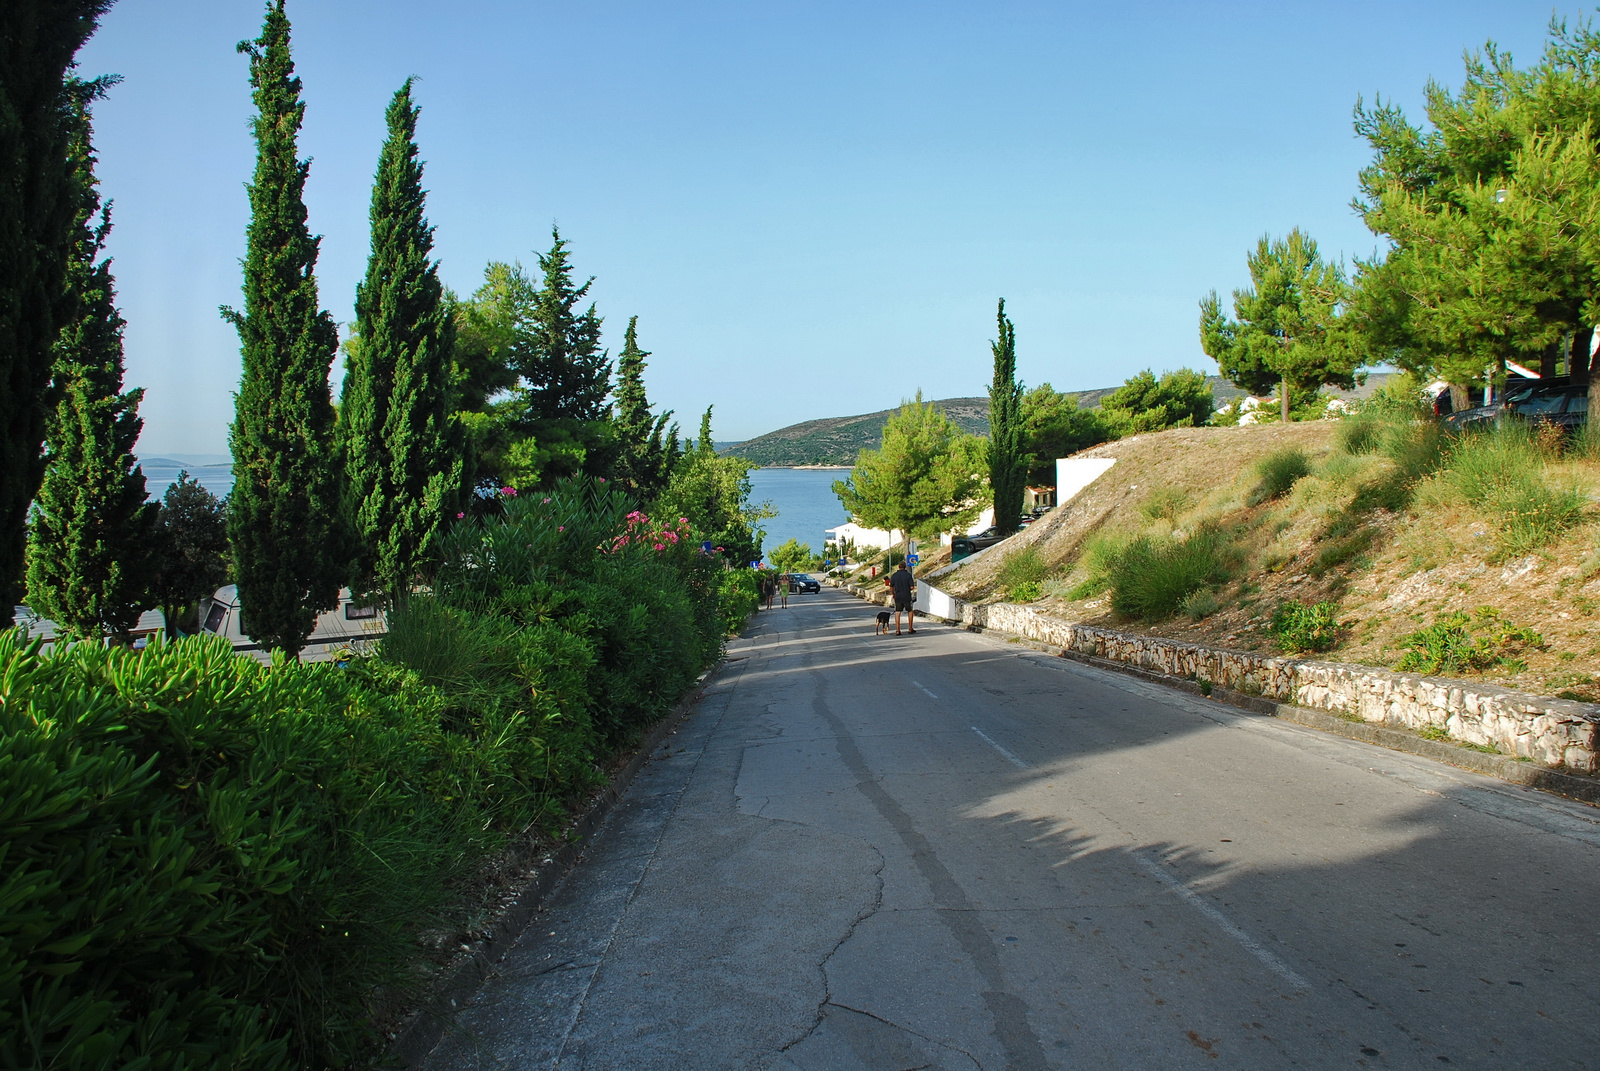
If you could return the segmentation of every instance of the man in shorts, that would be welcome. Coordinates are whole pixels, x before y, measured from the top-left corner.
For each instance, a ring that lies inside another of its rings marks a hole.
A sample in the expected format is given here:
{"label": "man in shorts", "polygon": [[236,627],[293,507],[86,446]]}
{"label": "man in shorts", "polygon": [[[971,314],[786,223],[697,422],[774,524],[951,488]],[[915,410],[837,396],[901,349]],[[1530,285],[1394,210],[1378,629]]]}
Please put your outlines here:
{"label": "man in shorts", "polygon": [[898,568],[889,579],[888,584],[891,590],[894,603],[896,634],[901,634],[901,623],[900,616],[902,612],[907,614],[910,634],[915,634],[913,605],[915,596],[915,585],[914,576],[903,559]]}

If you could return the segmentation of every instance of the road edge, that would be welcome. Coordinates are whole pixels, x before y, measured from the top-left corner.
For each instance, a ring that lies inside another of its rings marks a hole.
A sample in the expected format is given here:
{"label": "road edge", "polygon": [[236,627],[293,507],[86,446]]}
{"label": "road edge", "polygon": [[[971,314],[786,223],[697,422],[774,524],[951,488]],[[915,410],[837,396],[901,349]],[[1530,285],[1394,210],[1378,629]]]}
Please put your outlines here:
{"label": "road edge", "polygon": [[702,698],[707,687],[730,663],[725,653],[686,692],[679,702],[642,738],[635,751],[569,827],[570,840],[551,855],[550,862],[540,868],[496,922],[494,936],[474,944],[468,957],[440,977],[388,1046],[390,1055],[408,1067],[419,1068],[444,1036],[461,1005],[481,988],[499,962],[526,930],[532,920],[587,850],[590,841],[622,798],[633,778],[668,736],[677,730]]}
{"label": "road edge", "polygon": [[[1002,637],[1013,643],[1085,665],[1133,677],[1258,714],[1491,776],[1503,781],[1600,807],[1600,781],[1532,764],[1508,756],[1443,741],[1429,739],[1410,730],[1366,722],[1176,676],[1050,644],[1007,631],[924,615],[927,620],[940,622],[957,629]],[[836,585],[866,602],[874,601],[869,596],[844,585]]]}

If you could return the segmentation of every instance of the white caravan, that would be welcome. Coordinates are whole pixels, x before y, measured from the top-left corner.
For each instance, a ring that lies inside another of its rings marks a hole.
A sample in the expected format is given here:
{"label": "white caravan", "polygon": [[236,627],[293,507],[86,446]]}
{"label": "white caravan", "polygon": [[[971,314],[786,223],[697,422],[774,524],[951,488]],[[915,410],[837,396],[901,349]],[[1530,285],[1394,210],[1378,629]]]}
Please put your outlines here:
{"label": "white caravan", "polygon": [[[351,589],[344,588],[339,591],[338,606],[319,614],[307,644],[335,644],[380,638],[387,630],[386,614],[378,607],[357,605],[353,600]],[[200,606],[201,631],[218,635],[228,640],[237,651],[259,650],[259,643],[249,635],[247,627],[247,611],[241,606],[236,585],[225,585]]]}

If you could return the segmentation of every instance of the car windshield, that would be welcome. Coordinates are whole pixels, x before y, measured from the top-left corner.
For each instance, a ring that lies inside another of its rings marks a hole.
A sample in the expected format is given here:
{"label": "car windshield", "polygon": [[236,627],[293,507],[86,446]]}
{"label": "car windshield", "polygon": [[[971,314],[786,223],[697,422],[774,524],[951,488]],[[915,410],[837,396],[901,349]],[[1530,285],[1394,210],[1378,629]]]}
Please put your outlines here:
{"label": "car windshield", "polygon": [[1560,413],[1565,397],[1563,393],[1536,395],[1517,402],[1515,406],[1517,412],[1526,414],[1537,413]]}

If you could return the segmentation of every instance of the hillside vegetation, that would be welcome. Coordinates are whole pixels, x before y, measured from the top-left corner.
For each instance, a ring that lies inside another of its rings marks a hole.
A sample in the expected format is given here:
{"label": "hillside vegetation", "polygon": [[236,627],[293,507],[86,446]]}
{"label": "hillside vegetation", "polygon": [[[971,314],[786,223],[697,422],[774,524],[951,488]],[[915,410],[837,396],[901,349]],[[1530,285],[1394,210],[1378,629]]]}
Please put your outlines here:
{"label": "hillside vegetation", "polygon": [[[738,456],[762,467],[817,465],[853,465],[863,449],[879,449],[883,426],[894,409],[855,416],[817,419],[792,425],[739,443],[719,445],[719,453]],[[963,430],[973,435],[989,435],[989,399],[984,396],[947,399],[933,402]],[[1244,395],[1243,391],[1221,377],[1208,377],[1216,407],[1222,406]],[[1109,387],[1076,392],[1063,392],[1083,410],[1098,406],[1102,398],[1120,388]]]}
{"label": "hillside vegetation", "polygon": [[1228,647],[1273,651],[1450,676],[1481,677],[1531,692],[1600,701],[1600,510],[1600,436],[1569,445],[1517,425],[1459,439],[1441,437],[1433,423],[1367,416],[1337,421],[1171,430],[1104,444],[1077,456],[1117,458],[1117,464],[1070,503],[992,551],[939,576],[934,582],[964,600],[1025,602],[1062,618]]}

